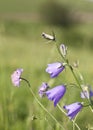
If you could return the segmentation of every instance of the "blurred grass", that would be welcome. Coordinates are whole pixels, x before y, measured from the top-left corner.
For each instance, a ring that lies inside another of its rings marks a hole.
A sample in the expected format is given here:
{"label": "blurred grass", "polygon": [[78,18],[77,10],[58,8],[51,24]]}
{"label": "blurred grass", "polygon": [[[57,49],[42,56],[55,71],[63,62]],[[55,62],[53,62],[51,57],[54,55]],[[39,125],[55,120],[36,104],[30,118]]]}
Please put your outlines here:
{"label": "blurred grass", "polygon": [[[10,12],[12,13],[19,12],[17,13],[21,12],[25,13],[26,12],[37,12],[37,14],[39,10],[41,5],[46,2],[50,2],[49,1],[43,0],[38,0],[40,1],[34,0],[35,1],[28,0],[24,1],[26,0],[6,0],[8,1],[4,0],[0,0],[0,11],[1,13]],[[57,2],[64,5],[67,5],[68,7],[69,8],[81,11],[93,11],[93,2],[90,0],[80,0],[76,1],[72,0],[68,1],[69,0],[58,0]]]}
{"label": "blurred grass", "polygon": [[37,11],[39,6],[42,1],[43,0],[41,0],[37,2],[37,0],[32,1],[30,0],[24,1],[26,0],[12,0],[14,1],[10,0],[6,1],[7,0],[0,0],[0,12],[2,13],[6,13],[4,12],[9,13],[7,12],[16,13],[14,12],[18,13],[16,12],[22,12],[27,13],[25,12],[30,12],[33,11],[31,12],[35,11],[33,12]]}
{"label": "blurred grass", "polygon": [[[1,79],[0,86],[1,95],[0,96],[0,104],[1,108],[0,109],[1,117],[0,121],[1,123],[0,128],[3,129],[16,130],[35,129],[51,129],[60,130],[60,128],[56,128],[55,123],[53,123],[52,119],[48,117],[44,111],[40,108],[33,98],[29,92],[26,87],[27,87],[25,83],[22,82],[20,88],[15,88],[11,83],[10,76],[13,71],[17,68],[24,68],[23,78],[24,77],[25,77],[29,80],[30,80],[32,87],[37,96],[38,96],[38,89],[42,82],[47,82],[48,80],[51,84],[53,82],[52,87],[59,84],[66,83],[74,82],[74,80],[72,76],[71,75],[69,70],[64,71],[63,73],[59,75],[59,77],[52,81],[49,81],[50,79],[49,75],[45,73],[45,69],[47,65],[47,63],[52,63],[50,62],[58,61],[60,58],[55,47],[53,43],[47,43],[46,40],[45,40],[41,38],[41,34],[43,30],[49,31],[51,33],[50,28],[48,25],[44,26],[39,26],[36,24],[31,24],[30,26],[26,25],[28,27],[24,28],[24,30],[27,29],[28,31],[24,33],[21,32],[23,28],[23,24],[22,26],[16,24],[16,26],[11,26],[11,28],[6,29],[6,25],[5,27],[6,31],[2,32],[1,30],[0,41],[0,69],[1,73],[0,78]],[[72,63],[76,60],[79,60],[80,64],[79,68],[83,75],[85,79],[85,83],[88,83],[93,84],[92,76],[93,74],[93,60],[92,58],[93,52],[88,49],[87,46],[82,46],[82,47],[78,49],[69,45],[68,46],[68,57],[70,58],[70,62]],[[41,101],[45,106],[59,121],[63,123],[66,129],[71,128],[71,124],[69,120],[63,115],[62,115],[58,109],[53,107],[53,103],[49,101],[46,99],[40,99]],[[77,90],[75,93],[75,89],[71,88],[72,89],[69,89],[67,93],[60,103],[61,107],[65,101],[68,104],[75,101],[80,99],[77,98],[79,93]],[[87,112],[88,113],[81,112],[80,117],[80,119],[78,119],[78,122],[83,129],[87,130],[86,126],[89,124],[92,125],[92,117],[91,113]],[[60,40],[61,42],[60,36],[61,29],[60,31],[60,29],[56,27],[56,34]],[[90,118],[91,116],[91,121],[85,121],[84,118],[86,116]],[[33,120],[33,115],[37,117],[37,120]],[[83,120],[83,124],[79,122],[81,121],[79,120]],[[16,31],[17,25],[19,29],[20,30],[17,29]],[[64,123],[66,120],[67,124]]]}
{"label": "blurred grass", "polygon": [[[0,93],[1,91],[0,98],[0,129],[3,130],[39,130],[37,129],[44,130],[60,130],[59,126],[41,109],[33,98],[29,91],[28,91],[26,83],[22,82],[20,88],[13,87],[10,77],[13,71],[17,68],[23,68],[24,70],[22,76],[28,79],[31,83],[32,88],[36,94],[36,95],[44,105],[57,119],[66,129],[72,130],[72,125],[71,121],[60,112],[58,108],[54,108],[53,103],[45,98],[46,99],[40,99],[38,95],[38,89],[42,82],[49,82],[52,87],[59,84],[66,83],[75,82],[69,70],[63,71],[56,79],[50,80],[49,75],[45,71],[47,64],[53,62],[61,60],[53,43],[47,43],[47,41],[41,37],[41,33],[44,32],[51,34],[52,30],[54,31],[58,39],[58,43],[65,43],[68,47],[68,58],[70,59],[70,63],[73,64],[74,61],[79,60],[80,65],[79,68],[80,71],[84,77],[84,82],[93,85],[92,74],[93,76],[93,57],[92,59],[93,51],[93,36],[92,38],[93,31],[92,29],[93,23],[89,24],[77,24],[71,28],[64,29],[62,26],[57,26],[45,24],[43,20],[29,20],[29,14],[26,18],[27,13],[32,13],[36,15],[39,14],[40,7],[47,1],[39,0],[38,2],[35,0],[33,1],[29,0],[25,1],[11,0],[5,1],[7,0],[0,0],[0,81]],[[81,116],[77,118],[77,123],[80,125],[81,129],[87,130],[87,127],[93,127],[92,121],[93,119],[92,115],[89,109],[85,108],[84,110],[80,112],[79,116]],[[82,0],[75,1],[71,0],[67,6],[73,9],[78,10],[82,12],[87,11],[93,12],[93,4],[90,2]],[[80,97],[78,97],[79,91],[72,87],[73,88],[69,88],[64,98],[60,102],[61,107],[66,103],[71,103],[76,101],[81,101]],[[57,0],[61,4],[66,4],[69,2],[66,0]],[[16,18],[12,19],[14,14],[16,14]],[[21,20],[16,19],[21,16]],[[23,17],[25,17],[27,21],[23,20]],[[8,13],[13,15],[9,16],[8,17]],[[37,117],[36,121],[33,117]],[[24,15],[17,15],[21,13]]]}

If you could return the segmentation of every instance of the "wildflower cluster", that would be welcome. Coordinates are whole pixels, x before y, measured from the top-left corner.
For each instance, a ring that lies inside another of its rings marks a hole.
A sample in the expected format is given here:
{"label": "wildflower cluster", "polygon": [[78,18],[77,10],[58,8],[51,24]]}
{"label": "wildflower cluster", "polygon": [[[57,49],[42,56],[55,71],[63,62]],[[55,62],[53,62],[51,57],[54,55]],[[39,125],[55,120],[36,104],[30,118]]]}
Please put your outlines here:
{"label": "wildflower cluster", "polygon": [[[50,78],[55,78],[68,67],[73,75],[74,79],[75,77],[76,84],[74,84],[74,86],[79,88],[80,90],[80,95],[78,95],[82,98],[83,102],[81,102],[77,101],[73,103],[73,101],[71,104],[65,105],[61,107],[62,111],[69,117],[69,119],[73,120],[78,113],[85,107],[89,107],[92,111],[93,103],[93,99],[92,101],[93,93],[92,88],[90,86],[83,84],[81,84],[74,71],[74,67],[73,66],[69,64],[69,60],[67,58],[67,46],[65,44],[61,44],[60,46],[56,43],[56,39],[54,34],[54,32],[52,37],[51,35],[44,33],[42,33],[42,36],[46,39],[52,41],[54,41],[60,55],[62,59],[62,62],[60,61],[55,62],[48,64],[46,70],[45,70],[50,76]],[[62,84],[58,85],[52,88],[47,84],[49,83],[43,82],[40,87],[38,91],[39,95],[41,98],[46,97],[49,99],[47,100],[53,101],[54,105],[54,107],[56,107],[61,99],[62,98],[63,98],[67,90],[67,87],[70,85]],[[12,84],[13,82],[14,86],[18,87],[20,86],[20,82],[23,80],[27,82],[29,87],[32,94],[35,98],[36,100],[43,109],[57,122],[56,120],[47,110],[40,102],[35,95],[30,86],[30,85],[29,81],[24,78],[21,77],[21,75],[23,71],[23,69],[17,69],[11,76]],[[86,99],[87,101],[87,105],[86,102],[85,103],[83,99]],[[63,109],[66,110],[67,113],[64,112]],[[77,66],[76,64],[75,66]]]}

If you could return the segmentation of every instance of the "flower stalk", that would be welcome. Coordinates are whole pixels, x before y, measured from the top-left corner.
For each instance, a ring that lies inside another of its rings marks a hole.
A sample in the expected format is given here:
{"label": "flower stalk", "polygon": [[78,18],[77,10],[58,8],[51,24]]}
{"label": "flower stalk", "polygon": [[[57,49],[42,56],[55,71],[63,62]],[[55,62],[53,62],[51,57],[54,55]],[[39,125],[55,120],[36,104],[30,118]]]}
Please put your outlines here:
{"label": "flower stalk", "polygon": [[[53,101],[54,107],[56,107],[57,106],[62,113],[66,116],[68,116],[71,121],[72,121],[73,125],[72,124],[72,129],[75,130],[76,127],[79,130],[81,130],[77,123],[76,122],[77,116],[80,111],[85,107],[89,107],[92,112],[93,112],[93,101],[92,96],[93,98],[93,93],[92,88],[86,85],[85,87],[84,83],[82,84],[75,72],[74,69],[74,67],[78,67],[77,64],[73,67],[69,62],[68,58],[66,57],[67,55],[67,46],[66,46],[63,44],[60,45],[60,48],[56,41],[55,35],[53,32],[52,35],[47,34],[43,32],[42,35],[43,38],[48,40],[49,41],[54,41],[59,54],[61,57],[61,62],[56,62],[48,64],[47,69],[46,67],[46,72],[50,74],[50,78],[56,78],[66,67],[67,66],[70,70],[74,78],[76,83],[74,84],[69,83],[71,84],[68,86],[73,86],[73,85],[77,87],[81,92],[81,98],[83,99],[85,98],[87,102],[75,102],[71,104],[67,105],[64,105],[63,108],[61,107],[60,106],[58,103],[63,97],[66,92],[66,86],[68,85],[63,84],[55,86],[50,89],[50,87],[47,82],[43,82],[39,89],[38,93],[41,98],[46,97],[47,97],[48,100]],[[26,79],[20,76],[22,75],[23,69],[17,69],[11,76],[12,82],[15,87],[19,87],[22,80],[26,82],[28,87],[27,87],[34,98],[35,100],[44,111],[52,118],[55,123],[59,125],[59,127],[63,130],[65,130],[64,126],[49,112],[39,100],[35,94],[31,86],[30,82]],[[66,112],[64,110],[65,108]]]}
{"label": "flower stalk", "polygon": [[25,81],[28,85],[28,87],[32,95],[36,101],[40,106],[52,119],[64,130],[66,129],[57,121],[57,119],[44,107],[44,105],[42,105],[42,104],[38,99],[33,91],[29,82],[27,79],[21,77],[21,79]]}
{"label": "flower stalk", "polygon": [[[81,90],[82,92],[83,90],[79,81],[77,77],[74,72],[73,68],[69,63],[68,59],[65,58],[62,54],[60,50],[59,46],[55,41],[56,48],[57,46],[58,53],[59,53],[61,57],[64,61],[66,65],[67,66],[68,66],[71,71],[72,74],[79,87]],[[85,94],[84,94],[89,103],[88,107],[89,106],[91,107],[89,107],[93,113],[92,105],[90,99],[87,98]]]}

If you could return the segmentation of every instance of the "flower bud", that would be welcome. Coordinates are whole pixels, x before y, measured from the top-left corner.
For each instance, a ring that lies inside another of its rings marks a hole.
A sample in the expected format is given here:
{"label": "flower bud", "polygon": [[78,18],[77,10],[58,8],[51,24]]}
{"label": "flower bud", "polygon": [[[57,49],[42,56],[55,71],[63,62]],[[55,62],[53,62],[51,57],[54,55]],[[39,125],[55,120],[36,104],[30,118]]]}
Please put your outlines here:
{"label": "flower bud", "polygon": [[60,47],[60,51],[62,54],[64,58],[67,54],[67,46],[66,46],[63,44],[61,44]]}
{"label": "flower bud", "polygon": [[55,41],[55,36],[53,32],[53,35],[50,35],[43,32],[42,35],[42,37],[48,40]]}

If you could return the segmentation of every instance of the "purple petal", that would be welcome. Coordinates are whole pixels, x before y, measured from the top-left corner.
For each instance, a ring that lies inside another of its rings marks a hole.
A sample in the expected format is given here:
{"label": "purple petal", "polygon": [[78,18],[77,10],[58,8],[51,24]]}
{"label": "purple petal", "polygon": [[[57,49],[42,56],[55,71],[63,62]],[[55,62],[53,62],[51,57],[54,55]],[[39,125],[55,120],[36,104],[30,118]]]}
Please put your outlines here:
{"label": "purple petal", "polygon": [[82,109],[83,105],[81,103],[77,102],[72,104],[64,106],[63,108],[67,110],[68,111],[67,116],[69,116],[71,120],[72,119],[76,116],[76,114]]}
{"label": "purple petal", "polygon": [[47,66],[46,71],[47,72],[50,74],[51,78],[53,78],[57,76],[58,76],[59,73],[61,73],[61,70],[62,72],[65,67],[59,62],[55,62],[57,63],[48,64],[48,68]]}
{"label": "purple petal", "polygon": [[39,89],[39,96],[42,97],[44,96],[46,91],[47,91],[49,87],[47,83],[43,82],[40,88]]}
{"label": "purple petal", "polygon": [[91,89],[90,91],[90,97],[92,97],[93,95],[93,91]]}
{"label": "purple petal", "polygon": [[48,98],[48,99],[53,101],[54,102],[54,106],[56,106],[60,99],[62,98],[66,91],[66,89],[64,85],[59,85],[61,86],[56,86],[56,87],[50,90],[46,91],[46,95]]}

